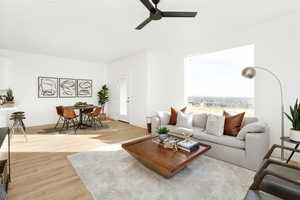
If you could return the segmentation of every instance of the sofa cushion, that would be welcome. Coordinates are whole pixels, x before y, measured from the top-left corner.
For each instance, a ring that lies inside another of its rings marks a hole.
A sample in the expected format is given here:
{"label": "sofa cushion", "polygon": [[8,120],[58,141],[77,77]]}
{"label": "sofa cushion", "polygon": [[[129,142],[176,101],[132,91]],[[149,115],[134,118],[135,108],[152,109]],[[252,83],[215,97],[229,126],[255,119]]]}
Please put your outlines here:
{"label": "sofa cushion", "polygon": [[177,116],[177,122],[176,126],[181,127],[187,128],[191,129],[192,127],[193,118],[193,114],[192,113],[188,113],[186,114],[180,111],[178,111]]}
{"label": "sofa cushion", "polygon": [[264,133],[266,131],[267,125],[266,123],[260,122],[255,122],[248,124],[243,127],[240,131],[237,136],[237,138],[241,140],[245,140],[246,136],[246,134],[251,133]]}
{"label": "sofa cushion", "polygon": [[206,127],[206,131],[209,135],[210,134],[218,136],[222,136],[224,132],[225,116],[220,116],[209,114],[208,117]]}
{"label": "sofa cushion", "polygon": [[227,135],[236,137],[238,134],[241,128],[241,125],[244,118],[245,112],[235,115],[231,116],[228,112],[224,111],[223,114],[225,117],[224,134]]}
{"label": "sofa cushion", "polygon": [[206,141],[214,143],[231,147],[239,149],[245,149],[245,141],[238,140],[236,137],[229,136],[225,135],[221,136],[217,136],[205,133],[205,132],[198,130],[194,130],[193,136],[198,139],[204,141]]}
{"label": "sofa cushion", "polygon": [[157,111],[157,116],[158,116],[160,120],[160,124],[163,125],[167,125],[169,123],[170,117],[171,116],[170,112],[162,111],[158,112]]}
{"label": "sofa cushion", "polygon": [[208,118],[207,114],[194,114],[193,117],[193,127],[198,127],[204,129],[206,128],[207,118]]}

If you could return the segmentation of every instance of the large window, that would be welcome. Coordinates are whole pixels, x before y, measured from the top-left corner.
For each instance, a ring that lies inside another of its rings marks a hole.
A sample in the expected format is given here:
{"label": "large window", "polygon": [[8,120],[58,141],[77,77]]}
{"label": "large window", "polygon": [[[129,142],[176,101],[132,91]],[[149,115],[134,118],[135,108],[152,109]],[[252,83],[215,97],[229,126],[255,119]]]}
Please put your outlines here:
{"label": "large window", "polygon": [[245,67],[254,65],[254,45],[245,46],[202,55],[189,56],[185,60],[185,97],[191,109],[195,112],[201,112],[217,114],[222,114],[223,110],[225,110],[231,113],[239,113],[245,111],[247,116],[254,116],[254,81],[241,76],[241,70]]}

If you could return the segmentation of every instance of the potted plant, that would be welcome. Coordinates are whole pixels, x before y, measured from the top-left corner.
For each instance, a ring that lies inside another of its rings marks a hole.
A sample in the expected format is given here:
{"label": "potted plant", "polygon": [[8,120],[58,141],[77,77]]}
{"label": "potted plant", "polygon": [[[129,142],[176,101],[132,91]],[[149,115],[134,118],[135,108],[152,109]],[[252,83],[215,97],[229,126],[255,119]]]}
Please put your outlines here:
{"label": "potted plant", "polygon": [[292,124],[292,128],[290,130],[290,139],[294,141],[300,142],[300,104],[297,99],[295,104],[294,107],[290,106],[290,115],[286,113],[285,112],[286,117],[290,120]]}
{"label": "potted plant", "polygon": [[83,102],[79,101],[80,102],[77,102],[73,105],[76,106],[87,106],[87,102]]}
{"label": "potted plant", "polygon": [[158,129],[157,132],[159,134],[159,138],[162,143],[168,136],[169,130],[169,129],[166,128],[166,127],[162,127]]}
{"label": "potted plant", "polygon": [[9,88],[6,93],[6,99],[7,103],[13,103],[14,99],[13,92],[11,88]]}
{"label": "potted plant", "polygon": [[97,93],[98,99],[99,106],[100,104],[102,108],[102,113],[101,115],[103,116],[100,116],[104,119],[106,119],[105,110],[105,105],[109,100],[109,89],[106,84],[102,86],[100,91]]}

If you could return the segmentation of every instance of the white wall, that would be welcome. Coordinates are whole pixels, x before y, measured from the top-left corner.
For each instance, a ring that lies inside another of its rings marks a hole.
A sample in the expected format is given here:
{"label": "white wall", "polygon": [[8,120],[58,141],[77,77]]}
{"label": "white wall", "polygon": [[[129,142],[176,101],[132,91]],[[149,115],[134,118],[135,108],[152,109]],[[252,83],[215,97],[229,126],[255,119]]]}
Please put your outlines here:
{"label": "white wall", "polygon": [[147,91],[148,84],[147,80],[148,72],[148,54],[144,52],[140,53],[116,60],[112,62],[108,65],[108,85],[110,89],[110,101],[108,105],[109,107],[109,117],[116,119],[120,119],[120,91],[119,87],[120,79],[124,77],[128,77],[128,95],[130,98],[130,102],[128,105],[128,120],[131,124],[136,125],[141,127],[145,127],[145,117],[147,114],[147,105],[148,89]]}
{"label": "white wall", "polygon": [[8,88],[11,84],[11,80],[8,78],[11,76],[10,69],[12,63],[11,62],[9,59],[0,55],[0,90],[4,88]]}
{"label": "white wall", "polygon": [[149,53],[149,73],[148,77],[149,85],[149,93],[148,114],[154,115],[156,111],[161,110],[169,110],[171,106],[180,107],[184,105],[184,56],[175,51],[170,50],[154,50]]}
{"label": "white wall", "polygon": [[[26,112],[26,122],[27,126],[31,126],[56,123],[57,118],[55,106],[60,105],[72,105],[78,101],[85,101],[89,103],[97,104],[97,99],[96,92],[100,89],[101,85],[106,83],[106,65],[99,63],[92,63],[76,60],[55,57],[42,55],[23,53],[0,49],[0,57],[5,58],[6,64],[2,61],[2,65],[0,62],[0,68],[7,65],[7,60],[9,60],[9,73],[11,74],[9,77],[10,81],[5,82],[10,84],[0,85],[0,89],[10,87],[13,89],[18,109]],[[93,98],[38,98],[38,76],[46,76],[62,78],[87,79],[93,79]],[[0,80],[3,78],[4,74],[0,73]]]}

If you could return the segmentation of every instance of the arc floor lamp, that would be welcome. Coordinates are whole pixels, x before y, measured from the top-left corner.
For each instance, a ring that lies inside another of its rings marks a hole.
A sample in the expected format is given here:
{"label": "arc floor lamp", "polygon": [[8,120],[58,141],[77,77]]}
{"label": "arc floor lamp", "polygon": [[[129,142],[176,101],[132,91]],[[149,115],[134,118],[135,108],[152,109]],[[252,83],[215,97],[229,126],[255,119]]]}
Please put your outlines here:
{"label": "arc floor lamp", "polygon": [[[283,139],[284,135],[284,108],[283,97],[283,93],[282,84],[280,80],[276,74],[266,68],[257,66],[252,66],[254,67],[247,67],[242,70],[242,76],[252,79],[253,78],[256,76],[256,70],[262,70],[267,72],[273,76],[278,82],[280,91],[281,99],[280,98],[281,102],[281,144],[283,147],[284,143]],[[284,160],[284,152],[282,148],[281,151],[281,160]]]}

